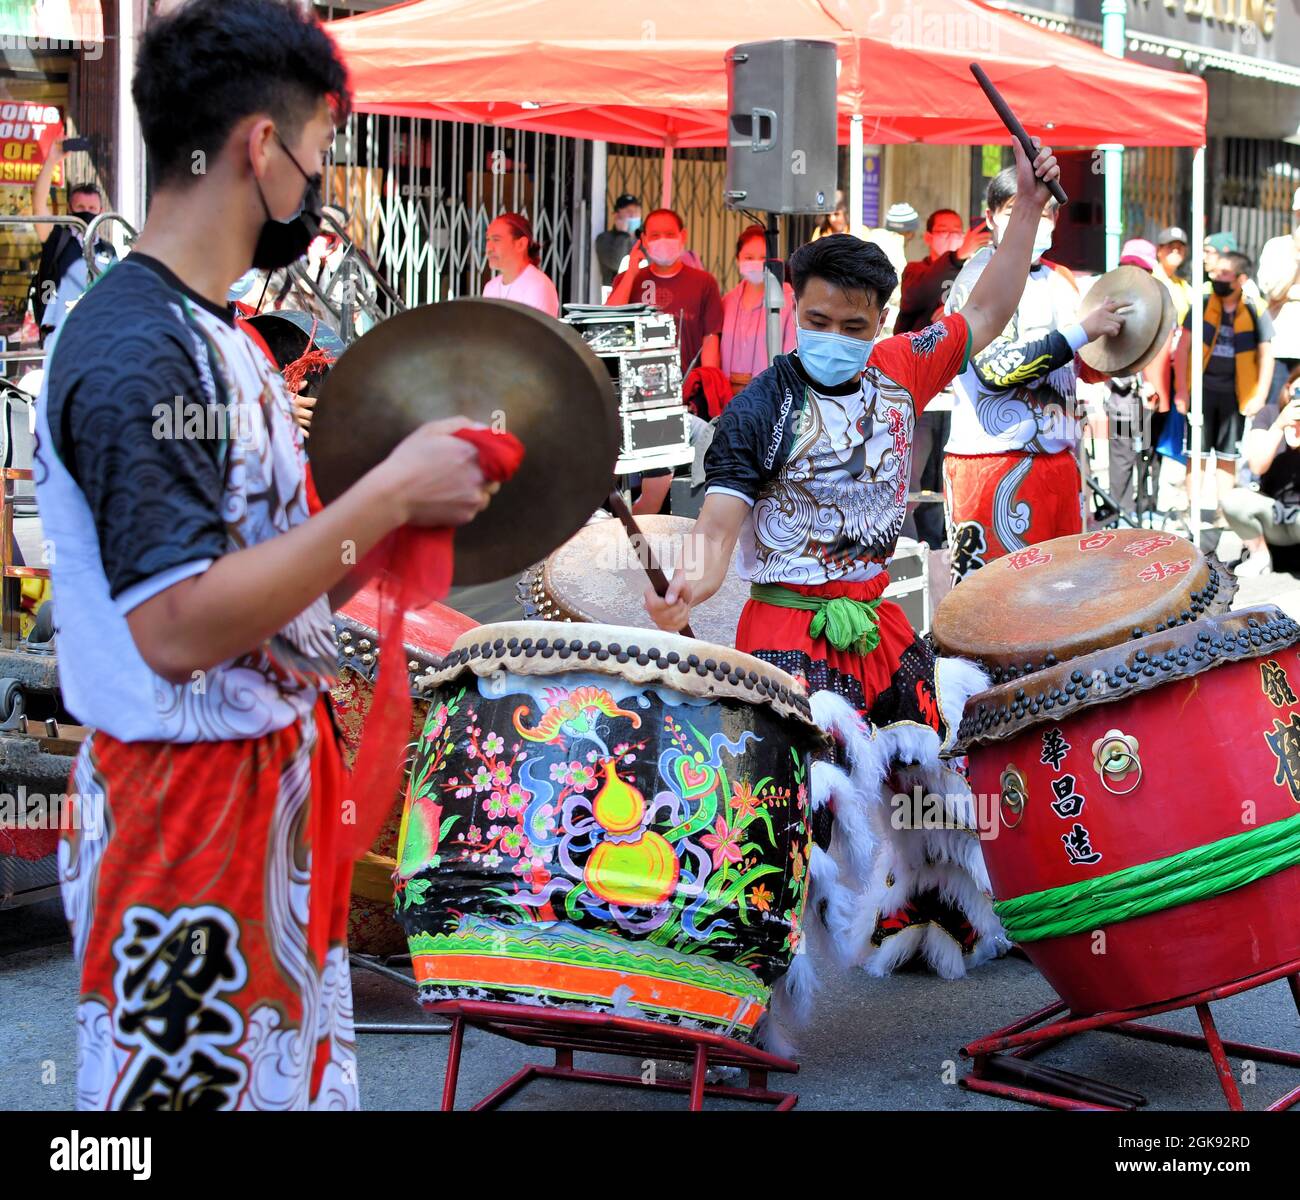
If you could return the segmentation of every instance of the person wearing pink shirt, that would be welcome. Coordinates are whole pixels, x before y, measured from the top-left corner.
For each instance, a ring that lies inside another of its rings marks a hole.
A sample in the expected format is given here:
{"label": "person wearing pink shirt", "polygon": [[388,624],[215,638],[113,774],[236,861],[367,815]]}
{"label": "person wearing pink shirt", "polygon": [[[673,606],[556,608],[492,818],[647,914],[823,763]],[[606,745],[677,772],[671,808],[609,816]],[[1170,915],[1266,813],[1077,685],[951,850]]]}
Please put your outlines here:
{"label": "person wearing pink shirt", "polygon": [[560,308],[558,294],[553,282],[540,269],[540,245],[534,240],[530,222],[519,213],[503,213],[488,226],[486,245],[489,266],[497,272],[482,291],[485,298],[510,300],[527,305],[554,317],[558,317]]}
{"label": "person wearing pink shirt", "polygon": [[[742,282],[722,297],[723,321],[721,340],[721,369],[728,376],[733,397],[745,388],[753,377],[765,370],[769,364],[766,346],[766,311],[764,307],[764,264],[766,256],[766,235],[762,225],[747,226],[737,241],[737,266]],[[784,297],[781,315],[781,346],[778,353],[790,353],[795,347],[794,305],[792,288],[783,283]]]}

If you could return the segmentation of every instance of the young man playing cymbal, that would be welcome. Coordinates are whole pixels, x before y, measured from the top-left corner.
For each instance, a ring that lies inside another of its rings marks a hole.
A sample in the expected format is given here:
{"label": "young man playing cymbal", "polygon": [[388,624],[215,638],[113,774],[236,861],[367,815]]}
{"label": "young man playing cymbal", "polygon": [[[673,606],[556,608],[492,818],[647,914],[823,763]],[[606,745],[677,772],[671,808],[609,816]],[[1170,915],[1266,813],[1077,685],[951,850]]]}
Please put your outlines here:
{"label": "young man playing cymbal", "polygon": [[353,840],[367,798],[351,795],[335,743],[327,694],[336,666],[329,612],[362,582],[354,564],[402,524],[447,527],[470,521],[490,500],[474,445],[451,434],[466,422],[427,423],[336,500],[312,515],[302,441],[282,382],[225,301],[232,283],[252,267],[276,271],[306,251],[325,157],[348,102],[345,68],[315,19],[274,0],[192,0],[153,22],[141,42],[133,88],[155,184],[150,214],[132,254],[92,286],[58,331],[39,407],[38,497],[57,601],[61,685],[68,710],[94,730],[75,761],[73,816],[60,847],[60,874],[80,975],[77,1106],[90,1109],[356,1108],[359,1102],[346,938]]}

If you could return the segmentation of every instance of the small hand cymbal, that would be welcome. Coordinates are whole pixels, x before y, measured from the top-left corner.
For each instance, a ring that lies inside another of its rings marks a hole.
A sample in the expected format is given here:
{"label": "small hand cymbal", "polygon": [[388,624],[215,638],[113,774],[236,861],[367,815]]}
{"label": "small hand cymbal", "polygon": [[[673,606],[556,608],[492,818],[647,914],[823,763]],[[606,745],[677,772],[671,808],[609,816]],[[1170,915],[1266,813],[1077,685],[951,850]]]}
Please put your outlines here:
{"label": "small hand cymbal", "polygon": [[1091,367],[1110,375],[1130,374],[1135,364],[1151,346],[1159,325],[1163,309],[1162,292],[1167,291],[1150,274],[1137,266],[1123,265],[1097,279],[1082,302],[1079,318],[1086,317],[1108,298],[1121,304],[1124,318],[1119,334],[1094,339],[1079,351],[1080,358]]}

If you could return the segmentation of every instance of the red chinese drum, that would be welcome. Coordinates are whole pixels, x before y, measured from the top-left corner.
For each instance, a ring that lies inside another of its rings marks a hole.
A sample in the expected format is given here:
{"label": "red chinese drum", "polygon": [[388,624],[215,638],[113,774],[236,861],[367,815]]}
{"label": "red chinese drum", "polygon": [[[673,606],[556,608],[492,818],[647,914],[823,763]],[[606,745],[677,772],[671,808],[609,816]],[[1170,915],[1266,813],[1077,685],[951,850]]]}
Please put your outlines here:
{"label": "red chinese drum", "polygon": [[[379,654],[377,589],[367,585],[334,615],[334,627],[339,649],[339,681],[331,692],[345,762],[350,768],[357,752],[372,699]],[[355,951],[383,956],[406,953],[405,937],[394,916],[394,887],[392,883],[405,779],[394,797],[393,808],[367,854],[355,865],[348,925],[349,948]],[[452,609],[435,603],[407,614],[404,633],[408,672],[412,680],[438,663],[460,634],[475,626],[475,622]],[[428,702],[412,682],[413,710],[409,741],[415,744],[428,716]]]}
{"label": "red chinese drum", "polygon": [[1233,584],[1183,539],[1133,530],[1056,539],[991,563],[953,590],[936,615],[935,636],[943,650],[984,661],[996,684],[968,702],[957,749],[969,754],[971,787],[981,808],[982,843],[999,917],[1074,1014],[1135,1008],[1194,994],[1300,958],[1300,625],[1273,606],[1224,613]]}

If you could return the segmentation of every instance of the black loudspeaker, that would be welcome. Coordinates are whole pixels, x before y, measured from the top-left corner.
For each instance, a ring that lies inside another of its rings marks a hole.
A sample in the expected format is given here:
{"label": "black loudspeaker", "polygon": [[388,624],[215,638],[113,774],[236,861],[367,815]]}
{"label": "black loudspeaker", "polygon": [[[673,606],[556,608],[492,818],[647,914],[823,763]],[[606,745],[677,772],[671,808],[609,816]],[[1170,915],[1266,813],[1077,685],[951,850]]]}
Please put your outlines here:
{"label": "black loudspeaker", "polygon": [[725,200],[727,207],[783,214],[808,213],[823,214],[834,210],[838,169],[836,83],[837,50],[833,43],[796,39],[782,39],[735,46],[726,57],[728,88],[728,138]]}

